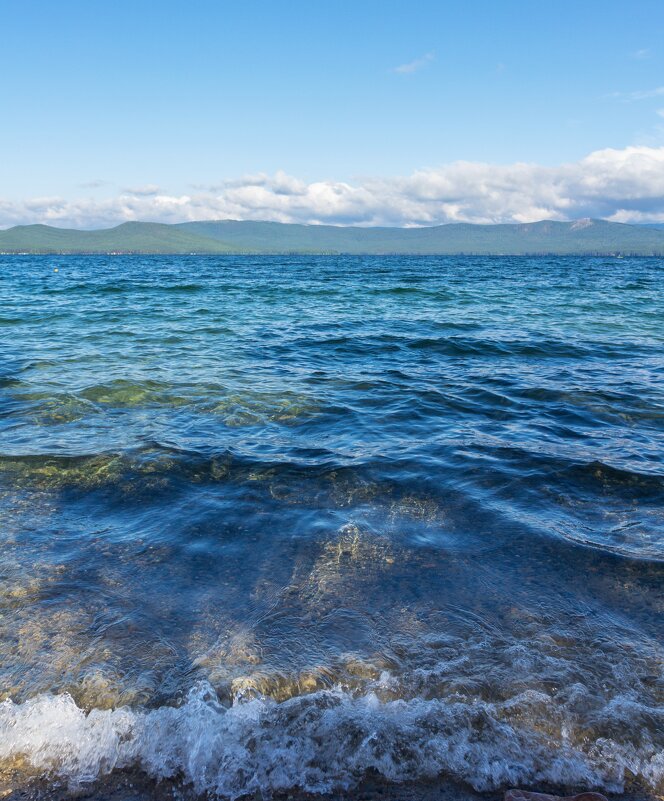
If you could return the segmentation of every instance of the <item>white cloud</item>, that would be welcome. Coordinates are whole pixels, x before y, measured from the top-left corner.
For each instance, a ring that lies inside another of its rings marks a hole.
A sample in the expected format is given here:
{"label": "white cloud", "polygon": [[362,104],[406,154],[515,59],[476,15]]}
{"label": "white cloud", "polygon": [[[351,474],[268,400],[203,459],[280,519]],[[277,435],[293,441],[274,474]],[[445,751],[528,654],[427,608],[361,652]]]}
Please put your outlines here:
{"label": "white cloud", "polygon": [[609,96],[628,102],[639,101],[664,96],[664,86],[661,86],[644,90],[637,90],[629,92],[614,92]]}
{"label": "white cloud", "polygon": [[262,173],[226,181],[211,187],[198,187],[188,194],[169,194],[161,190],[154,194],[124,193],[109,199],[34,198],[22,201],[0,200],[0,226],[39,222],[60,226],[101,227],[135,219],[168,222],[221,219],[245,219],[308,223],[415,226],[457,222],[491,223],[596,217],[624,222],[664,221],[664,147],[634,147],[598,150],[578,161],[550,167],[529,163],[494,165],[480,162],[458,161],[433,169],[422,169],[404,177],[372,177],[353,182],[322,180],[308,183],[279,171],[274,176]]}
{"label": "white cloud", "polygon": [[102,179],[97,179],[82,183],[79,186],[82,188],[95,189],[110,185],[110,182]]}
{"label": "white cloud", "polygon": [[411,74],[420,70],[426,66],[431,62],[435,60],[435,52],[429,52],[421,57],[393,68],[392,72],[400,74]]}
{"label": "white cloud", "polygon": [[152,184],[149,184],[130,188],[126,188],[122,191],[126,194],[138,196],[153,196],[158,194],[162,191],[159,186]]}
{"label": "white cloud", "polygon": [[652,57],[652,51],[648,48],[644,48],[636,50],[632,53],[632,57],[637,60],[646,60]]}

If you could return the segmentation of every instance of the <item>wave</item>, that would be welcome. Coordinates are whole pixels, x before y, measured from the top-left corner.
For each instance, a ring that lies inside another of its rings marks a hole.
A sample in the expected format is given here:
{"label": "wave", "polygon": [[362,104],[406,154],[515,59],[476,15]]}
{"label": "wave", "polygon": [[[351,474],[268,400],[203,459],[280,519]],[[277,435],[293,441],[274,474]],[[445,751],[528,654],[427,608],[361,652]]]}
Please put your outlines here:
{"label": "wave", "polygon": [[[339,688],[315,692],[280,703],[261,697],[238,699],[229,707],[222,705],[208,684],[193,689],[181,706],[144,710],[128,708],[84,711],[67,695],[41,695],[19,705],[7,700],[0,705],[0,760],[24,760],[34,769],[65,780],[73,787],[100,779],[117,769],[139,769],[155,779],[175,778],[198,792],[233,798],[255,792],[266,794],[294,789],[318,793],[353,787],[367,774],[377,773],[392,783],[445,776],[465,783],[482,792],[510,785],[546,783],[564,787],[590,786],[622,792],[627,776],[635,776],[656,791],[664,781],[664,751],[645,730],[632,738],[620,736],[622,716],[656,715],[635,701],[616,699],[606,705],[603,714],[617,722],[615,736],[589,737],[587,732],[576,731],[572,717],[553,706],[549,694],[529,690],[500,702],[466,701],[460,697],[432,700],[380,700],[380,687],[357,697]],[[389,676],[382,676],[382,686],[389,684]]]}
{"label": "wave", "polygon": [[[516,339],[491,335],[471,337],[454,334],[443,336],[413,336],[391,333],[363,334],[341,331],[337,335],[319,337],[306,335],[273,345],[275,352],[280,358],[304,351],[327,357],[332,353],[337,356],[372,358],[378,358],[384,354],[399,354],[394,357],[408,362],[414,358],[457,359],[540,359],[546,361],[564,360],[585,362],[601,358],[607,360],[628,359],[634,356],[634,344],[587,339],[575,341],[541,337],[533,337]],[[639,354],[644,357],[658,355],[659,349],[644,343],[639,345]],[[460,325],[448,325],[449,329],[464,330]]]}
{"label": "wave", "polygon": [[[430,449],[429,476],[424,478],[422,456],[406,454],[389,459],[376,454],[346,454],[325,446],[263,450],[238,441],[228,448],[200,442],[190,449],[174,442],[154,440],[134,448],[94,453],[0,453],[0,483],[8,488],[76,492],[102,491],[109,502],[156,502],[175,491],[222,484],[239,492],[263,489],[274,497],[287,497],[302,504],[346,506],[351,495],[371,500],[372,509],[388,508],[401,497],[411,497],[417,481],[417,496],[426,504],[443,512],[449,528],[452,523],[465,530],[470,509],[497,512],[504,518],[528,523],[530,532],[556,532],[565,539],[614,551],[622,555],[662,560],[661,503],[664,498],[664,475],[647,461],[626,460],[615,464],[602,460],[581,461],[554,449],[547,453],[494,441],[475,445],[473,459]],[[454,485],[441,488],[435,478],[442,469],[454,470]],[[280,411],[283,419],[308,410],[284,403]],[[78,412],[78,406],[51,410],[52,415]],[[247,417],[253,410],[246,406],[243,412]]]}

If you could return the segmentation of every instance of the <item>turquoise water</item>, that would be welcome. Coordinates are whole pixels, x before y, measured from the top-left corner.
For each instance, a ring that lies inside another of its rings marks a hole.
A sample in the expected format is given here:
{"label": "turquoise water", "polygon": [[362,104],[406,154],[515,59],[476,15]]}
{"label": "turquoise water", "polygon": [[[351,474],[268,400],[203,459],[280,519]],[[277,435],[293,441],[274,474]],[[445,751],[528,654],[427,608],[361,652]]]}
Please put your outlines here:
{"label": "turquoise water", "polygon": [[660,793],[664,779],[664,310],[662,262],[654,259],[243,257],[25,257],[0,257],[0,724],[0,769],[75,785],[103,780],[113,770],[140,771],[216,795],[348,787],[376,772],[392,782],[446,776],[481,791],[517,784],[622,789],[627,778]]}

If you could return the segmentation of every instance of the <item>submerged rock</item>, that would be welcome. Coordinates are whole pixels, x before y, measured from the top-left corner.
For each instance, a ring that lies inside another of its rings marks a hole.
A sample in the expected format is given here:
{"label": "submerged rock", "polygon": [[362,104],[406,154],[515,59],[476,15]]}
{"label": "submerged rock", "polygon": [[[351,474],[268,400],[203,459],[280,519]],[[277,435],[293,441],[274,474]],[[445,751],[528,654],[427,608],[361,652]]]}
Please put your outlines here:
{"label": "submerged rock", "polygon": [[607,801],[606,797],[599,793],[590,791],[581,793],[573,796],[558,796],[550,794],[526,791],[518,789],[511,789],[505,792],[504,801]]}

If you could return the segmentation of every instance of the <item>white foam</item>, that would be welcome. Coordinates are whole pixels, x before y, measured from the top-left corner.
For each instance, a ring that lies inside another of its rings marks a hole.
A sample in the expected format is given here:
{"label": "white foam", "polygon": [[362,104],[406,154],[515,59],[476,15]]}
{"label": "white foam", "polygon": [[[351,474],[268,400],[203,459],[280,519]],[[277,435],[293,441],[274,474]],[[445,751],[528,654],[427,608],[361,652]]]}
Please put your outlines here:
{"label": "white foam", "polygon": [[37,770],[66,779],[72,785],[89,782],[118,768],[139,768],[155,778],[176,777],[193,786],[195,790],[234,798],[255,791],[268,792],[298,788],[317,793],[352,786],[371,768],[390,780],[401,781],[445,775],[464,781],[481,791],[508,785],[547,783],[622,791],[626,769],[657,789],[664,779],[664,751],[645,733],[639,743],[602,738],[593,741],[575,740],[570,722],[558,720],[556,732],[546,714],[553,701],[547,694],[529,691],[499,703],[454,699],[381,701],[372,691],[358,698],[340,689],[317,692],[280,703],[259,697],[227,707],[220,705],[211,689],[204,685],[192,690],[184,705],[146,711],[129,709],[82,711],[68,695],[41,695],[19,705],[7,700],[0,705],[0,761],[24,756]]}

